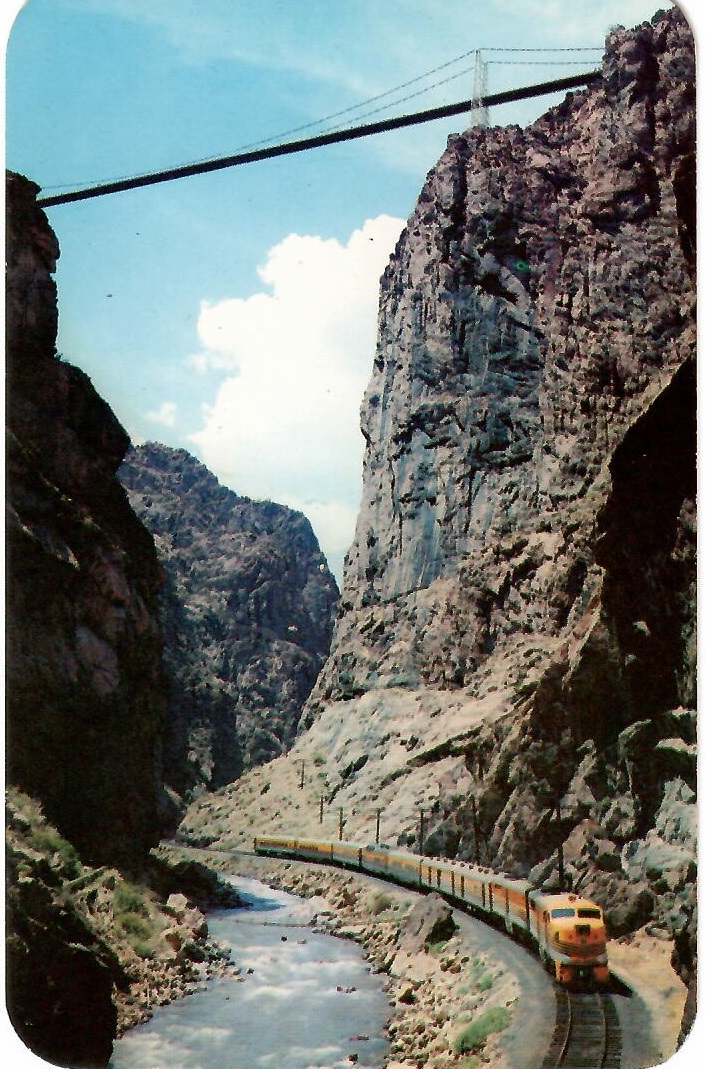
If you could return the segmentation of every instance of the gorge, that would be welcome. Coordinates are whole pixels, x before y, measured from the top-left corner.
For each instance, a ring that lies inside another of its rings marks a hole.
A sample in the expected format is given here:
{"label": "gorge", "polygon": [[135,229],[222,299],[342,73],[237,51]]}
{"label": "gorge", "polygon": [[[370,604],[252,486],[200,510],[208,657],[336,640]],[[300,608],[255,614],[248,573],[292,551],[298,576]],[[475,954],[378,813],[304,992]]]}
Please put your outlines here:
{"label": "gorge", "polygon": [[[673,935],[679,948],[674,959],[694,991],[695,931],[695,622],[694,128],[691,32],[677,9],[631,31],[617,29],[608,37],[601,84],[575,94],[528,128],[475,128],[452,138],[428,179],[381,282],[378,346],[361,416],[366,445],[362,506],[343,581],[342,604],[329,656],[305,711],[297,744],[290,753],[189,810],[180,832],[193,842],[231,846],[247,841],[253,817],[262,833],[313,834],[322,797],[326,804],[321,835],[371,842],[377,812],[383,813],[382,839],[417,849],[422,824],[426,852],[472,860],[539,883],[556,879],[559,847],[572,885],[604,902],[615,937],[649,924]],[[296,790],[300,766],[311,770],[304,794]]]}
{"label": "gorge", "polygon": [[[607,38],[602,78],[528,127],[476,127],[454,136],[428,178],[381,281],[378,344],[361,413],[365,452],[362,502],[335,623],[337,591],[306,520],[274,504],[252,502],[225,489],[190,455],[152,443],[136,448],[85,375],[56,354],[55,238],[36,202],[38,187],[17,175],[8,176],[8,469],[9,529],[8,784],[35,801],[10,800],[10,963],[17,1027],[48,1056],[72,1065],[107,1065],[120,1000],[133,982],[96,918],[110,916],[122,878],[154,880],[150,850],[181,821],[177,837],[194,847],[247,848],[256,830],[370,841],[381,813],[383,840],[556,886],[559,856],[571,886],[603,903],[614,938],[646,931],[672,946],[672,969],[689,987],[683,1035],[694,1018],[697,967],[695,677],[695,77],[692,33],[676,7],[633,30],[614,29]],[[162,887],[147,912],[160,919],[160,968],[185,967],[192,938],[162,909],[176,886]],[[41,1028],[57,1007],[72,1022],[90,992],[91,1028]],[[153,968],[132,941],[130,968]]]}

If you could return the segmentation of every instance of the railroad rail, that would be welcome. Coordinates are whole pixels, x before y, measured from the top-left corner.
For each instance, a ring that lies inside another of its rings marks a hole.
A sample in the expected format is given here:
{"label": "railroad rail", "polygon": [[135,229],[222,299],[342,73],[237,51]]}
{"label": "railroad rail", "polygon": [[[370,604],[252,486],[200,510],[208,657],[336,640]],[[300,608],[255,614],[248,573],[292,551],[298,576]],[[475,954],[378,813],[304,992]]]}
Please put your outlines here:
{"label": "railroad rail", "polygon": [[621,1052],[621,1032],[617,1012],[611,994],[591,992],[577,992],[561,988],[556,988],[556,1022],[553,1039],[541,1069],[619,1069]]}

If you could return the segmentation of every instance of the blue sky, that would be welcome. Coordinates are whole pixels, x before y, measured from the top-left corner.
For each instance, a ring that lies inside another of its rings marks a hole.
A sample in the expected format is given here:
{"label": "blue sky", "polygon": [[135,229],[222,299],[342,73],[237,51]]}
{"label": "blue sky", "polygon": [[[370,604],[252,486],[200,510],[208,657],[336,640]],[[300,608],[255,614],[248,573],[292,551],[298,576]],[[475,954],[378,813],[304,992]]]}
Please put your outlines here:
{"label": "blue sky", "polygon": [[[374,357],[377,281],[424,180],[451,135],[469,124],[460,116],[421,127],[154,187],[47,209],[62,249],[57,273],[60,319],[59,352],[86,370],[136,442],[152,439],[189,449],[238,493],[280,501],[306,511],[337,574],[352,537],[359,496],[362,444],[357,413]],[[7,51],[6,162],[50,193],[230,153],[265,138],[303,137],[389,104],[366,121],[469,98],[473,87],[473,50],[483,49],[490,92],[539,81],[598,65],[605,34],[615,24],[634,25],[670,4],[651,0],[482,0],[116,0],[27,0],[15,21]],[[493,109],[491,123],[531,122],[554,101],[546,98]],[[412,80],[409,87],[321,126],[308,125]],[[598,50],[586,54],[500,53],[489,49],[591,47]],[[394,101],[452,76],[453,80],[395,106]]]}

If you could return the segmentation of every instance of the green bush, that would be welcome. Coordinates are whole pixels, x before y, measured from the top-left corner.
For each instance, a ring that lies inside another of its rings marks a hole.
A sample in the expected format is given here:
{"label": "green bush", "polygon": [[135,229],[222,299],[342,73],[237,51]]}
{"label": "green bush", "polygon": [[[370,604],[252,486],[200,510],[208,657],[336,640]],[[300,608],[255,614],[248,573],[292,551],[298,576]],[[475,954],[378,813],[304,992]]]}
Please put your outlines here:
{"label": "green bush", "polygon": [[30,837],[31,845],[36,849],[49,855],[58,854],[68,876],[75,879],[83,871],[80,859],[73,845],[62,837],[55,829],[47,825],[40,825],[32,830]]}
{"label": "green bush", "polygon": [[151,929],[144,917],[132,912],[127,912],[119,918],[119,925],[126,934],[136,936],[142,939],[148,939],[151,934]]}
{"label": "green bush", "polygon": [[476,1052],[482,1048],[490,1034],[501,1031],[507,1027],[509,1022],[509,1013],[505,1007],[494,1007],[484,1012],[457,1036],[454,1043],[454,1050],[456,1054],[463,1054]]}
{"label": "green bush", "polygon": [[144,942],[136,938],[129,940],[132,947],[139,956],[144,959],[150,959],[154,957],[154,953],[150,947]]}
{"label": "green bush", "polygon": [[145,895],[140,889],[127,883],[121,883],[116,886],[113,901],[113,909],[116,914],[122,914],[131,913],[140,915],[145,917],[149,915],[149,910],[145,900]]}

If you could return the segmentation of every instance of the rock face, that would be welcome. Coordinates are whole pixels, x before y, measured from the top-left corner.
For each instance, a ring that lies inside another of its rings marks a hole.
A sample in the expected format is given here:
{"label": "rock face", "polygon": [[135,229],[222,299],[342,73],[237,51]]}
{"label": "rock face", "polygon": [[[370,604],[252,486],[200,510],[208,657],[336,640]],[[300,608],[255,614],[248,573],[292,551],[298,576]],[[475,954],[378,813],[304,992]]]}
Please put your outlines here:
{"label": "rock face", "polygon": [[167,735],[165,739],[165,773],[168,784],[181,796],[227,784],[247,769],[285,752],[295,737],[301,712],[329,650],[339,593],[306,517],[277,504],[243,498],[219,484],[216,478],[187,452],[152,443],[132,449],[119,473],[135,510],[154,536],[165,573],[164,616],[167,666],[171,681]]}
{"label": "rock face", "polygon": [[[498,869],[546,881],[556,877],[556,850],[564,842],[568,877],[609,906],[616,935],[656,917],[686,944],[694,922],[695,660],[694,61],[692,33],[677,8],[632,31],[617,29],[608,38],[601,83],[572,96],[528,129],[475,129],[449,140],[447,150],[430,175],[382,280],[377,355],[361,415],[366,448],[363,498],[355,542],[346,563],[342,607],[331,654],[302,722],[325,733],[330,704],[344,702],[349,724],[382,687],[410,692],[407,748],[442,737],[407,765],[410,783],[420,762],[437,770],[428,850],[479,859]],[[464,731],[455,714],[444,729],[421,722],[419,691],[458,691],[468,712]],[[414,821],[407,816],[401,841],[415,842]],[[464,769],[446,760],[462,752]]]}
{"label": "rock face", "polygon": [[116,957],[88,926],[64,889],[80,870],[75,850],[44,822],[31,821],[16,800],[16,792],[11,792],[6,808],[7,910],[6,954],[7,968],[7,1007],[16,1031],[31,1050],[58,1065],[91,1068],[108,1065],[118,1015],[112,1000],[114,983],[125,982]]}
{"label": "rock face", "polygon": [[[693,285],[693,50],[691,33],[677,9],[633,31],[616,30],[608,40],[602,83],[568,100],[528,129],[475,129],[449,140],[448,150],[430,176],[383,279],[377,357],[362,411],[367,444],[363,504],[344,580],[343,609],[330,657],[306,715],[309,724],[323,705],[383,686],[467,688],[478,697],[508,687],[503,725],[468,745],[468,768],[476,774],[488,861],[503,868],[529,870],[549,845],[536,823],[567,794],[575,798],[575,814],[606,819],[622,843],[651,829],[668,781],[693,791],[694,605],[695,395]],[[629,797],[628,812],[608,814],[608,799]],[[582,766],[580,789],[570,784]]]}
{"label": "rock face", "polygon": [[453,917],[452,909],[440,895],[433,892],[418,899],[406,920],[406,929],[400,948],[403,952],[418,953],[436,943],[450,939],[455,933],[458,927]]}
{"label": "rock face", "polygon": [[35,201],[39,187],[12,173],[7,180],[8,500],[8,780],[42,802],[46,815],[87,859],[128,867],[138,865],[159,837],[161,785],[160,746],[166,703],[157,599],[162,580],[151,537],[136,517],[115,474],[129,445],[127,435],[84,373],[59,358],[55,350],[57,312],[53,273],[59,245]]}
{"label": "rock face", "polygon": [[[382,281],[378,351],[361,415],[366,450],[362,507],[344,578],[343,613],[317,697],[327,701],[381,685],[465,685],[499,649],[559,638],[595,614],[595,597],[612,608],[628,591],[602,588],[626,579],[613,554],[621,551],[636,578],[649,557],[665,548],[664,522],[681,557],[692,523],[679,505],[692,490],[692,381],[683,363],[693,352],[693,84],[691,34],[678,12],[652,26],[609,38],[602,84],[574,97],[529,128],[475,129],[449,140],[448,149],[429,177]],[[674,680],[671,655],[656,696],[642,665],[654,664],[648,639],[638,651],[624,621],[618,638],[636,658],[626,675],[641,677],[641,694],[630,700],[678,704],[684,679]],[[597,542],[595,524],[614,529]],[[660,610],[647,588],[639,596]]]}
{"label": "rock face", "polygon": [[[617,29],[608,37],[602,79],[526,128],[476,128],[453,138],[427,181],[381,283],[378,351],[361,413],[366,446],[362,505],[354,544],[346,563],[341,610],[329,658],[302,718],[302,731],[290,756],[256,772],[236,791],[193,810],[183,826],[202,841],[245,842],[254,821],[264,834],[320,834],[370,842],[378,813],[385,841],[478,863],[556,887],[561,851],[566,881],[604,904],[615,936],[649,923],[671,932],[680,976],[694,978],[695,890],[695,584],[694,52],[692,34],[677,7],[634,30]],[[298,791],[296,767],[304,763],[312,778]]]}

